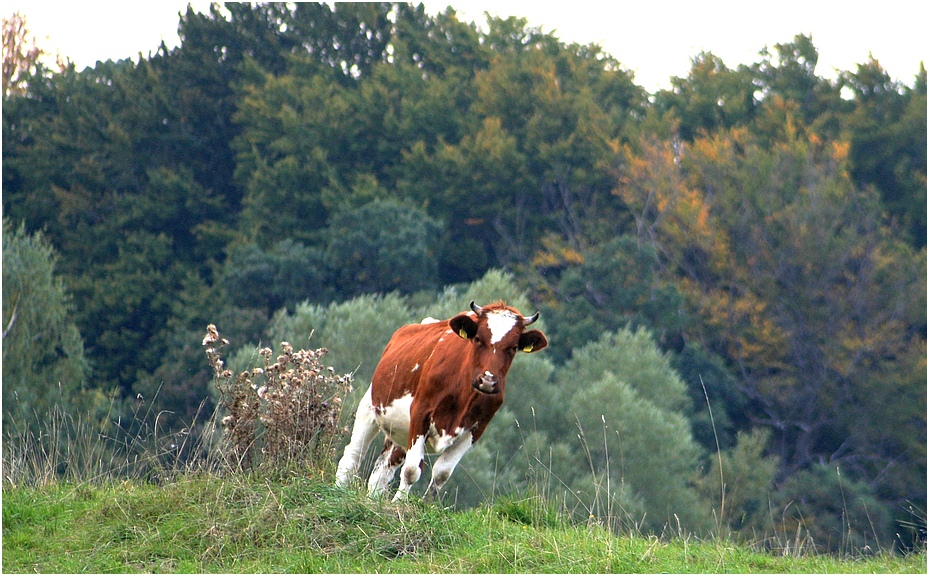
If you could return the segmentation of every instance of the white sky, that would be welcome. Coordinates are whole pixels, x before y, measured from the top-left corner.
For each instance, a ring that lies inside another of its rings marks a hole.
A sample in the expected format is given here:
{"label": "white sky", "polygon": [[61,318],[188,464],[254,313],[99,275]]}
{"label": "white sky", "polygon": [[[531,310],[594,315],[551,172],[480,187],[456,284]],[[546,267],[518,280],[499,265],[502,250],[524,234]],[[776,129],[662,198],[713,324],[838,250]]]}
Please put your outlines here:
{"label": "white sky", "polygon": [[[668,87],[671,76],[687,76],[693,58],[701,51],[712,51],[731,68],[756,61],[761,48],[791,41],[797,33],[811,34],[820,56],[816,74],[833,79],[837,70],[853,70],[873,54],[894,79],[912,85],[920,63],[929,60],[928,4],[915,0],[858,1],[778,0],[755,3],[744,0],[636,0],[575,0],[568,2],[512,0],[427,0],[426,10],[433,14],[452,4],[463,21],[482,22],[485,10],[496,16],[518,16],[567,42],[598,43],[624,66],[635,72],[636,83],[651,91]],[[163,40],[170,46],[177,45],[178,12],[186,10],[187,1],[120,2],[95,0],[62,2],[41,0],[0,0],[0,14],[8,18],[15,10],[25,15],[28,27],[41,47],[53,54],[58,52],[74,61],[79,69],[102,60],[146,56]],[[196,11],[205,11],[210,3],[200,0],[190,2]]]}

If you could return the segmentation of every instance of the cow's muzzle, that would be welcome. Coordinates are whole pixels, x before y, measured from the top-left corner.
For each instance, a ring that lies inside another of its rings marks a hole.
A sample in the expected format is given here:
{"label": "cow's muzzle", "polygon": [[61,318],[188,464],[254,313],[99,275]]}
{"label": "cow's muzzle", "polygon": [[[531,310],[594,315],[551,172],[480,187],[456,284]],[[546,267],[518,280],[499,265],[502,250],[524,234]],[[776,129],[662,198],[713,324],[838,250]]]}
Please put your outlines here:
{"label": "cow's muzzle", "polygon": [[497,377],[488,371],[486,371],[476,377],[472,384],[473,387],[480,392],[487,394],[495,394],[499,393],[498,382]]}

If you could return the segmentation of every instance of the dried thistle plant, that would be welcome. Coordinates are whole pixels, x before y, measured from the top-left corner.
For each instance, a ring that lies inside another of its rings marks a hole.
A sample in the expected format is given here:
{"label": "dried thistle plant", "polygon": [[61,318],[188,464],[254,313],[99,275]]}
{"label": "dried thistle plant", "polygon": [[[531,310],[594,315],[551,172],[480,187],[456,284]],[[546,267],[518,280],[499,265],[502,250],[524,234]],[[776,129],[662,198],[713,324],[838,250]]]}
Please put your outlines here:
{"label": "dried thistle plant", "polygon": [[338,435],[348,432],[338,426],[342,399],[351,389],[352,375],[336,375],[333,369],[322,365],[321,358],[328,352],[325,348],[295,351],[289,343],[281,342],[281,353],[272,361],[273,352],[269,347],[258,350],[264,366],[235,374],[226,368],[220,354],[220,349],[229,343],[226,339],[220,338],[215,325],[210,324],[203,342],[214,376],[214,383],[221,394],[220,407],[229,413],[222,420],[224,434],[229,446],[227,457],[230,464],[239,469],[254,466],[260,453],[260,465],[278,467],[293,461],[304,460],[314,464],[332,459]]}

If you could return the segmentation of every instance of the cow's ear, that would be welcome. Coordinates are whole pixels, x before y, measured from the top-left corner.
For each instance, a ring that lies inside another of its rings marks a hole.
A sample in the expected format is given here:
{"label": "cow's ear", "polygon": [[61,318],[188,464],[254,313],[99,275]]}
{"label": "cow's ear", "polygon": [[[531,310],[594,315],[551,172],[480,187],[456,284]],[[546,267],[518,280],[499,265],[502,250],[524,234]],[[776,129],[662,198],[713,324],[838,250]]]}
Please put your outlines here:
{"label": "cow's ear", "polygon": [[518,346],[520,350],[529,353],[538,351],[544,349],[548,344],[547,338],[545,336],[540,330],[531,330],[522,334],[519,340]]}
{"label": "cow's ear", "polygon": [[453,332],[466,339],[474,338],[477,332],[478,326],[476,322],[467,314],[461,314],[449,320],[449,325]]}

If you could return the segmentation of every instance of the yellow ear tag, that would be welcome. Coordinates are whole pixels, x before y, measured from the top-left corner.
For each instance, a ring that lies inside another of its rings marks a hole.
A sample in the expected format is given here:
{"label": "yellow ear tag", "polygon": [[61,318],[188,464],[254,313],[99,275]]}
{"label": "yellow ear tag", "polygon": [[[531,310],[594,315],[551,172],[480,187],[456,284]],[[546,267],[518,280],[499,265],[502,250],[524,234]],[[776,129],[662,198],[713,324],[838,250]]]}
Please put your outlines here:
{"label": "yellow ear tag", "polygon": [[459,336],[464,339],[468,339],[468,337],[467,333],[464,329],[460,329],[458,333]]}
{"label": "yellow ear tag", "polygon": [[523,348],[523,351],[527,353],[531,353],[534,348],[534,345],[531,344]]}

